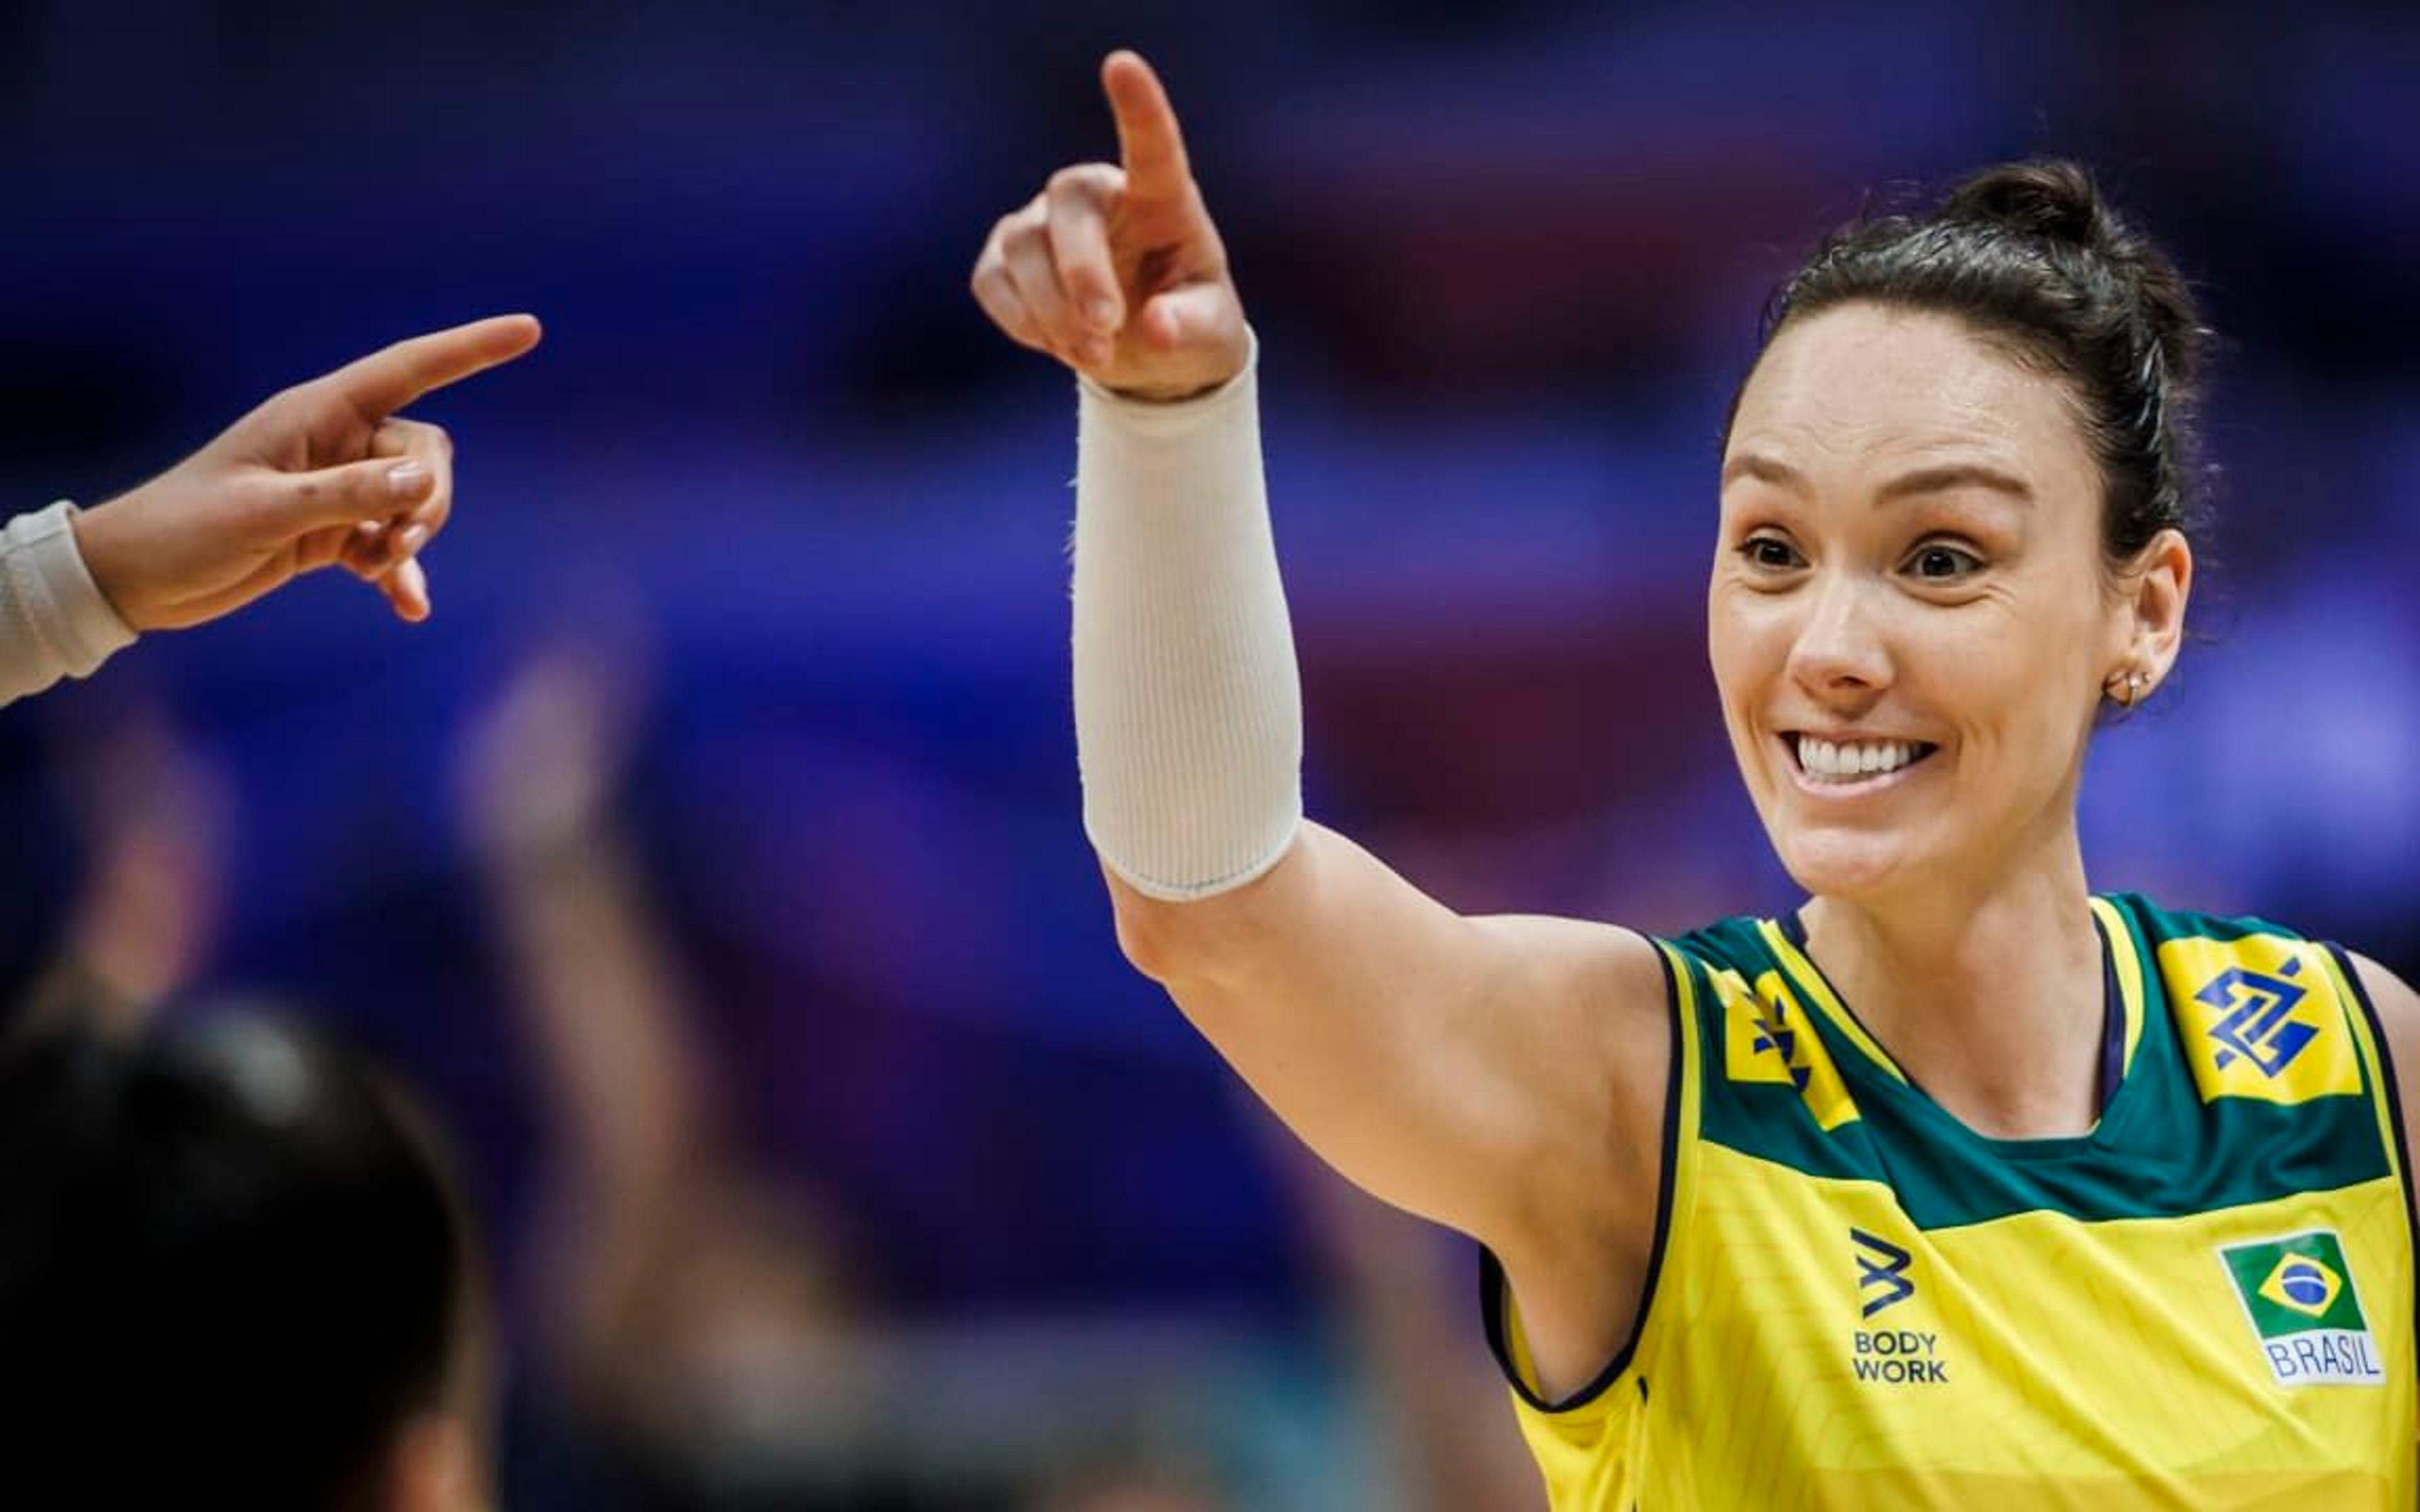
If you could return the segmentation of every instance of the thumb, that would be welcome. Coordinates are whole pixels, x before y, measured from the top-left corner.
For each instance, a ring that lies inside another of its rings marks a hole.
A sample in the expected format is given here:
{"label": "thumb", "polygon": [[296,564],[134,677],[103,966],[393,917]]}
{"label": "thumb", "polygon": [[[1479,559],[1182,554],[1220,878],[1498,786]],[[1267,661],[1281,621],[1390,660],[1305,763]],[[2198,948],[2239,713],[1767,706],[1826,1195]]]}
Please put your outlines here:
{"label": "thumb", "polygon": [[1221,282],[1200,282],[1172,289],[1151,298],[1140,312],[1139,333],[1148,347],[1165,352],[1227,341],[1237,314],[1233,296]]}
{"label": "thumb", "polygon": [[277,481],[277,521],[282,528],[297,532],[385,518],[407,511],[429,496],[436,483],[432,470],[419,460],[390,457],[373,458],[313,471],[281,476]]}

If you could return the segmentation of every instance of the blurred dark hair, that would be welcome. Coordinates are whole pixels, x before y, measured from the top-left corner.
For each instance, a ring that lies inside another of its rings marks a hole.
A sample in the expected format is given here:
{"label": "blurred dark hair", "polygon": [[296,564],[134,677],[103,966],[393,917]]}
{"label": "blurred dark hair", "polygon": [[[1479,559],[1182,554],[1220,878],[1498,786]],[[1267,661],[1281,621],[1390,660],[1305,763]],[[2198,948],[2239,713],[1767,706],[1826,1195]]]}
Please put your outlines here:
{"label": "blurred dark hair", "polygon": [[1951,190],[1929,214],[1864,217],[1834,232],[1778,291],[1766,310],[1759,353],[1792,321],[1847,302],[1868,302],[1955,316],[2021,363],[2067,381],[2104,484],[2103,550],[2113,564],[2128,562],[2163,529],[2193,530],[2201,509],[2194,421],[2211,339],[2184,280],[2166,255],[2120,218],[2084,168],[2068,161],[2040,161],[1999,165],[1980,171]]}
{"label": "blurred dark hair", "polygon": [[333,1045],[263,1017],[236,1015],[129,1043],[79,1028],[25,1034],[0,1049],[0,1433],[12,1447],[0,1461],[0,1501],[75,1506],[227,1504],[271,1512],[324,1512],[374,1506],[399,1428],[443,1396],[470,1299],[468,1234],[438,1158],[395,1092]]}

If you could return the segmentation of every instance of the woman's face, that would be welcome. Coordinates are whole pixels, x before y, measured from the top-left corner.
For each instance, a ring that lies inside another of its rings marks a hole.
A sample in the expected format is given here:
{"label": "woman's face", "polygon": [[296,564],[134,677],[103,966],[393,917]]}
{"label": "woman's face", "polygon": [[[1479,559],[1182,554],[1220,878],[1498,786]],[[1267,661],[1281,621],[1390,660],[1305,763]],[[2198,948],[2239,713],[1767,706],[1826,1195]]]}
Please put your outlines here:
{"label": "woman's face", "polygon": [[1981,877],[2071,826],[2081,760],[2104,679],[2128,666],[2139,622],[2133,596],[2111,591],[2100,550],[2102,482],[2062,383],[2016,363],[1950,317],[1853,302],[1790,323],[1771,344],[1743,392],[1723,463],[1719,540],[1709,590],[1710,652],[1731,742],[1749,791],[1783,863],[1812,894],[1871,899]]}

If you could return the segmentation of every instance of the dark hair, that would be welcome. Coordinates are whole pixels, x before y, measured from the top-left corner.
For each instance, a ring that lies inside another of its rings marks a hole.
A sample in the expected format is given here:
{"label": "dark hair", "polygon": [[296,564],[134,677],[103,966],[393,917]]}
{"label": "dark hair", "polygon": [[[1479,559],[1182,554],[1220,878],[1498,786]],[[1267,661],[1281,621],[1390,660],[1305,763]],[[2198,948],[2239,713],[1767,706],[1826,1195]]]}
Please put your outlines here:
{"label": "dark hair", "polygon": [[13,1447],[0,1468],[0,1495],[12,1504],[139,1506],[208,1503],[282,1512],[326,1512],[375,1505],[398,1428],[442,1396],[468,1299],[467,1233],[441,1166],[395,1095],[354,1060],[303,1032],[257,1017],[231,1017],[132,1043],[84,1030],[48,1031],[0,1050],[0,1428]]}
{"label": "dark hair", "polygon": [[1988,167],[1956,186],[1930,214],[1863,217],[1833,233],[1778,291],[1766,310],[1759,353],[1792,321],[1840,304],[1869,302],[1955,316],[2020,362],[2067,380],[2104,484],[2102,548],[2113,563],[2130,560],[2162,530],[2193,528],[2201,510],[2193,423],[2210,341],[2188,287],[2170,258],[2112,209],[2085,168],[2068,161],[2038,161]]}

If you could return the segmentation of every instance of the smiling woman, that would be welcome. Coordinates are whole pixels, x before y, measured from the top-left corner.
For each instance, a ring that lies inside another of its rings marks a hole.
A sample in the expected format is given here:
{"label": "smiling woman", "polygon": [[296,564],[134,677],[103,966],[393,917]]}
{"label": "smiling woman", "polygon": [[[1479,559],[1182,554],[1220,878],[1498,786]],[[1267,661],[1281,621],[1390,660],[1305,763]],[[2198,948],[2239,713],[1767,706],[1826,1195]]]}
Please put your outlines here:
{"label": "smiling woman", "polygon": [[[2010,855],[2039,852],[2041,825],[2070,830],[2082,749],[2107,685],[2133,673],[2155,685],[2177,653],[2193,555],[2181,532],[2167,525],[2112,566],[2102,473],[2075,423],[2071,383],[2016,363],[1971,336],[1956,316],[1869,301],[1791,317],[1743,392],[1730,440],[1709,610],[1710,647],[1736,753],[1763,819],[1793,876],[1818,896],[1870,895],[1878,888],[1931,887],[1962,856],[1998,876]],[[1930,824],[1915,826],[1864,800],[1918,792]],[[1885,759],[1892,747],[1909,748],[1915,763]]]}
{"label": "smiling woman", "polygon": [[1830,239],[1782,291],[1726,437],[1708,641],[1735,756],[1775,847],[1810,901],[1784,918],[1735,918],[1667,941],[1578,919],[1458,917],[1301,810],[1298,681],[1261,478],[1252,340],[1171,109],[1147,65],[1122,53],[1104,67],[1124,161],[1069,168],[994,228],[973,290],[1007,333],[1070,364],[1082,379],[1074,608],[1076,706],[1087,828],[1108,873],[1123,947],[1304,1141],[1367,1190],[1483,1242],[1486,1323],[1555,1507],[2411,1505],[2414,1493],[2413,1238],[2393,1049],[2420,1063],[2420,999],[2372,964],[2265,921],[2185,914],[2088,888],[2075,822],[2084,754],[2103,709],[2139,702],[2174,665],[2192,588],[2190,418],[2204,334],[2176,270],[2069,163],[1989,169],[1924,215],[1860,222]]}

